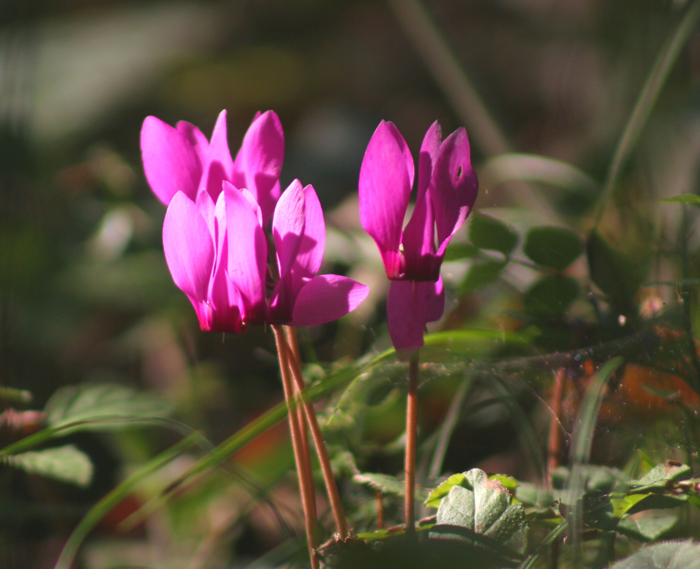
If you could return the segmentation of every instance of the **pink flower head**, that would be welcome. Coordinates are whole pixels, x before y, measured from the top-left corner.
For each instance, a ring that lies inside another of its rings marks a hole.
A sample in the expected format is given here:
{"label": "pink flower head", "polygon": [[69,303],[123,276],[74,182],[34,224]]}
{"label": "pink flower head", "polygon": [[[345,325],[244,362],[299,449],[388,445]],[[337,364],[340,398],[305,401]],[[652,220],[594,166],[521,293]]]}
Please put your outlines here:
{"label": "pink flower head", "polygon": [[179,190],[195,202],[200,189],[205,189],[215,203],[223,190],[222,181],[232,182],[236,187],[248,189],[260,205],[265,223],[269,221],[280,193],[279,179],[284,155],[284,137],[279,117],[272,111],[257,114],[245,135],[242,144],[235,161],[231,158],[227,140],[226,111],[222,111],[218,118],[210,141],[194,126],[186,122],[179,122],[174,128],[153,116],[146,117],[141,132],[141,148],[146,177],[155,194],[165,205],[169,204]]}
{"label": "pink flower head", "polygon": [[433,123],[426,133],[420,150],[416,201],[412,216],[404,229],[404,222],[414,181],[414,163],[407,144],[393,123],[382,121],[371,138],[362,163],[359,182],[360,215],[362,225],[375,241],[382,257],[388,278],[392,281],[387,303],[389,331],[396,349],[414,349],[423,345],[423,330],[426,323],[440,319],[444,310],[444,297],[440,269],[449,240],[461,226],[472,209],[478,190],[477,177],[471,165],[469,140],[465,128],[458,129],[442,142],[439,122]]}
{"label": "pink flower head", "polygon": [[269,322],[299,326],[317,325],[334,320],[355,309],[367,296],[369,288],[351,279],[336,275],[315,276],[321,264],[325,243],[325,226],[320,204],[312,186],[303,187],[296,179],[283,194],[276,207],[272,223],[279,280],[268,285],[268,245],[263,226],[262,211],[251,192],[238,189],[228,182],[223,181],[223,190],[215,205],[207,191],[201,191],[195,203],[181,191],[172,199],[164,221],[163,240],[166,260],[176,285],[185,292],[195,308],[203,331],[239,332],[250,324]]}

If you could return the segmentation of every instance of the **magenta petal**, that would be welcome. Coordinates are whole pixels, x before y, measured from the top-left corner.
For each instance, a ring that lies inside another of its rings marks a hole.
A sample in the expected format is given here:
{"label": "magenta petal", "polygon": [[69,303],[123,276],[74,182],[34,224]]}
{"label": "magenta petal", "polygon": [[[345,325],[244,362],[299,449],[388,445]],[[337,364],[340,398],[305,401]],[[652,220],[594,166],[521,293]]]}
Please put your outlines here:
{"label": "magenta petal", "polygon": [[239,333],[244,327],[242,317],[243,299],[235,286],[229,277],[223,263],[221,264],[213,277],[209,291],[209,312],[208,331],[215,331]]}
{"label": "magenta petal", "polygon": [[141,148],[145,174],[148,181],[155,194],[164,204],[168,205],[175,194],[180,190],[193,201],[196,197],[197,188],[202,175],[202,165],[199,159],[198,152],[191,143],[186,135],[155,117],[149,116],[144,121],[141,132]]}
{"label": "magenta petal", "polygon": [[444,295],[441,281],[436,282],[393,281],[390,286],[387,301],[387,314],[389,333],[395,348],[403,358],[407,355],[404,351],[417,349],[424,345],[424,329],[427,322],[439,319],[444,309]]}
{"label": "magenta petal", "polygon": [[171,201],[166,213],[163,226],[163,244],[166,261],[175,283],[190,299],[197,310],[197,303],[205,302],[214,263],[215,253],[213,238],[205,221],[192,200],[179,191]]}
{"label": "magenta petal", "polygon": [[381,252],[389,278],[397,278],[401,271],[399,249],[404,218],[410,197],[413,180],[414,168],[413,160],[404,139],[393,124],[382,121],[375,131],[366,150],[360,172],[359,185],[360,219],[363,227],[374,239]]}
{"label": "magenta petal", "polygon": [[312,185],[308,185],[304,188],[305,200],[305,220],[303,237],[292,270],[295,289],[301,284],[301,279],[315,276],[320,268],[323,260],[326,235],[323,211],[319,199]]}
{"label": "magenta petal", "polygon": [[176,126],[177,129],[193,147],[197,153],[200,164],[204,164],[208,153],[209,146],[209,142],[204,134],[196,127],[190,123],[185,121],[179,121]]}
{"label": "magenta petal", "polygon": [[436,120],[429,128],[425,135],[421,146],[419,158],[418,173],[418,189],[416,201],[418,204],[431,182],[433,167],[437,158],[440,147],[441,139],[441,126]]}
{"label": "magenta petal", "polygon": [[298,293],[292,313],[293,317],[290,326],[307,326],[318,325],[338,319],[357,308],[365,299],[369,292],[369,288],[349,278],[337,275],[320,275],[311,279],[304,284]]}
{"label": "magenta petal", "polygon": [[305,193],[300,180],[294,180],[283,193],[276,206],[272,224],[273,237],[276,249],[279,274],[283,278],[290,270],[295,261],[303,238],[306,214],[305,207]]}
{"label": "magenta petal", "polygon": [[460,128],[445,139],[441,146],[434,168],[431,189],[431,193],[437,228],[438,254],[442,255],[451,237],[464,222],[471,210],[477,197],[478,183],[477,177],[471,165],[469,140],[465,129]]}
{"label": "magenta petal", "polygon": [[224,109],[219,115],[215,126],[212,135],[203,169],[203,178],[199,188],[205,188],[215,202],[222,191],[222,181],[231,181],[233,174],[233,161],[231,157],[227,139],[226,114]]}
{"label": "magenta petal", "polygon": [[264,318],[265,309],[264,302],[267,253],[267,244],[253,197],[245,190],[239,190],[229,183],[224,182],[228,254],[228,272],[229,276],[240,292],[245,304],[244,318],[246,323],[256,322]]}
{"label": "magenta petal", "polygon": [[234,167],[233,182],[236,187],[248,189],[254,196],[261,208],[265,226],[272,216],[277,201],[280,195],[279,177],[281,172],[284,154],[284,136],[281,123],[276,113],[271,110],[256,116],[246,133],[241,147],[236,157]]}

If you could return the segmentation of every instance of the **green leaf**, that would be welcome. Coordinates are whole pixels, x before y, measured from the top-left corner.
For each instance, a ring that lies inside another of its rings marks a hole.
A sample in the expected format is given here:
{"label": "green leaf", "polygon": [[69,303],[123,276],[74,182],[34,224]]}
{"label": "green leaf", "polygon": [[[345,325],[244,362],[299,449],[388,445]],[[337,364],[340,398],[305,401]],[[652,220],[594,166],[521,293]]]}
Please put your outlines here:
{"label": "green leaf", "polygon": [[453,486],[462,485],[466,482],[466,473],[458,473],[453,475],[452,475],[440,484],[440,485],[430,492],[424,504],[429,507],[433,507],[437,508],[442,500],[449,492]]}
{"label": "green leaf", "polygon": [[617,527],[618,532],[634,539],[647,542],[657,540],[673,529],[678,520],[678,516],[670,515],[663,515],[661,516],[633,518],[628,517],[620,521]]}
{"label": "green leaf", "polygon": [[687,479],[691,476],[691,468],[687,465],[672,461],[667,461],[656,466],[640,479],[631,483],[637,486],[643,487],[646,486],[665,486],[666,481],[672,480],[675,481]]}
{"label": "green leaf", "polygon": [[700,195],[692,194],[685,194],[683,195],[675,196],[673,197],[659,200],[660,202],[665,203],[680,203],[684,204],[700,206]]}
{"label": "green leaf", "polygon": [[512,252],[518,241],[518,235],[512,228],[499,220],[482,214],[472,214],[471,221],[469,225],[469,236],[472,244],[481,249],[494,250],[499,251],[507,256]]}
{"label": "green leaf", "polygon": [[116,384],[106,383],[104,384],[83,384],[61,388],[51,397],[46,406],[47,424],[54,429],[67,427],[60,433],[64,435],[79,430],[100,430],[122,428],[141,421],[146,421],[150,418],[167,416],[172,410],[171,403],[151,393],[138,391],[129,387]]}
{"label": "green leaf", "polygon": [[517,489],[519,484],[517,480],[513,477],[507,475],[501,474],[493,474],[489,475],[489,480],[496,480],[500,482],[511,494],[515,493]]}
{"label": "green leaf", "polygon": [[519,482],[515,494],[516,499],[526,506],[537,508],[548,508],[554,505],[554,497],[551,490],[528,482]]}
{"label": "green leaf", "polygon": [[592,230],[586,244],[587,255],[591,278],[602,291],[622,303],[628,303],[635,295],[638,288],[643,281],[647,265],[639,260],[635,260],[611,247],[608,243],[597,231]]}
{"label": "green leaf", "polygon": [[609,569],[700,569],[700,544],[691,540],[686,541],[673,541],[658,543],[644,547],[632,555],[611,565]]}
{"label": "green leaf", "polygon": [[524,252],[532,261],[540,265],[561,271],[565,269],[579,257],[583,251],[583,241],[576,233],[564,228],[548,226],[534,227],[528,232],[524,246]]}
{"label": "green leaf", "polygon": [[469,268],[469,270],[459,287],[460,292],[464,293],[473,291],[489,284],[497,280],[501,272],[507,263],[506,261],[489,260],[475,263]]}
{"label": "green leaf", "polygon": [[[353,481],[359,484],[366,486],[375,491],[390,495],[405,496],[405,485],[404,481],[392,476],[378,473],[360,473],[353,476]],[[425,490],[417,485],[415,490],[417,499],[422,500],[425,496]]]}
{"label": "green leaf", "polygon": [[7,464],[23,470],[29,473],[38,475],[83,487],[88,486],[92,479],[93,473],[93,466],[89,457],[73,445],[64,446],[17,454],[13,456],[5,457],[3,461]]}
{"label": "green leaf", "polygon": [[473,257],[479,253],[478,248],[471,244],[460,242],[451,242],[447,247],[444,259],[446,261],[454,261]]}
{"label": "green leaf", "polygon": [[523,505],[513,501],[511,494],[498,480],[491,480],[483,470],[473,469],[465,473],[464,485],[453,485],[448,494],[440,503],[436,520],[439,525],[445,524],[463,527],[476,533],[491,538],[510,549],[522,553],[526,547],[528,529]]}
{"label": "green leaf", "polygon": [[2,400],[15,403],[28,404],[32,401],[32,396],[31,392],[15,388],[7,387],[0,387],[0,400]]}
{"label": "green leaf", "polygon": [[448,330],[425,335],[425,346],[431,347],[436,346],[445,348],[452,352],[463,354],[469,357],[482,357],[490,354],[495,350],[507,345],[520,346],[530,345],[534,337],[526,333],[520,333],[498,330],[476,329],[461,329],[459,330]]}
{"label": "green leaf", "polygon": [[538,280],[529,288],[524,297],[524,305],[526,310],[532,314],[549,317],[563,314],[577,297],[579,293],[579,288],[577,280],[566,275],[554,274],[544,276]]}

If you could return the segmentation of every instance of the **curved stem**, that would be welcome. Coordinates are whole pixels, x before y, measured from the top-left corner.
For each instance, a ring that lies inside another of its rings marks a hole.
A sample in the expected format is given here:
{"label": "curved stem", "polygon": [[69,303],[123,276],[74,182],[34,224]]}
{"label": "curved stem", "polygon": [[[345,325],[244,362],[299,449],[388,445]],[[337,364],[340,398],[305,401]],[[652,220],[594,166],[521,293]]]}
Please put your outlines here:
{"label": "curved stem", "polygon": [[311,565],[313,569],[319,569],[319,563],[315,550],[317,544],[315,540],[316,528],[316,510],[313,485],[309,465],[303,454],[302,441],[294,387],[290,375],[290,361],[289,352],[285,337],[281,327],[277,325],[272,325],[278,352],[283,386],[288,408],[288,417],[296,465],[299,478],[300,492],[304,514]]}
{"label": "curved stem", "polygon": [[[302,397],[301,401],[317,452],[329,499],[340,539],[345,539],[348,535],[347,523],[332,469],[329,456],[315,412],[310,402]],[[293,327],[285,327],[290,355],[290,367],[297,389],[303,394],[305,386],[301,370],[296,332]]]}
{"label": "curved stem", "polygon": [[417,351],[411,358],[409,364],[409,386],[407,399],[406,430],[405,473],[405,517],[406,531],[408,535],[413,534],[415,525],[415,472],[417,427],[417,407],[419,362],[419,352]]}

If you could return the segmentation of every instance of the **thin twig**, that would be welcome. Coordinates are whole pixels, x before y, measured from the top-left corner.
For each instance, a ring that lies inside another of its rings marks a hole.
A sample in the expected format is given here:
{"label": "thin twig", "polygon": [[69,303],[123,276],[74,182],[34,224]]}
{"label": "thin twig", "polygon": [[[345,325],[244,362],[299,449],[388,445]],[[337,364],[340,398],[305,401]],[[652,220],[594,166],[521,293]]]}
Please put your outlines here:
{"label": "thin twig", "polygon": [[301,440],[301,436],[296,408],[295,392],[292,380],[290,376],[290,355],[284,334],[281,327],[277,325],[272,325],[279,356],[280,368],[285,396],[289,410],[288,415],[292,441],[299,480],[300,491],[305,520],[309,552],[312,569],[319,569],[319,561],[316,555],[316,511],[313,484],[310,471],[304,458]]}
{"label": "thin twig", "polygon": [[409,361],[409,384],[407,400],[406,425],[405,475],[405,513],[406,533],[411,536],[414,532],[415,520],[415,472],[417,427],[417,408],[419,363],[419,352],[417,351]]}
{"label": "thin twig", "polygon": [[[340,539],[345,539],[348,535],[347,523],[332,469],[329,456],[315,412],[311,403],[302,396],[301,401],[317,452],[331,507]],[[304,393],[305,387],[300,362],[294,355],[299,353],[297,344],[295,328],[285,326],[288,343],[284,342],[289,350],[289,363],[293,378],[300,393]]]}

